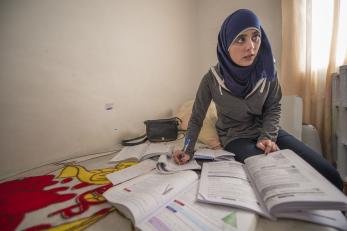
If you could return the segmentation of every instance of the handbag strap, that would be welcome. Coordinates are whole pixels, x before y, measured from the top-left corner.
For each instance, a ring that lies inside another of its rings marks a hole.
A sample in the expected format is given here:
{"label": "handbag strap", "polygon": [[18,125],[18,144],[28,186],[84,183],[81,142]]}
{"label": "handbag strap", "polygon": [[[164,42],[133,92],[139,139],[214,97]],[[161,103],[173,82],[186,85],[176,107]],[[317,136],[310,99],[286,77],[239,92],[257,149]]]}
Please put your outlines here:
{"label": "handbag strap", "polygon": [[182,120],[178,117],[172,117],[175,119],[180,123],[182,123]]}
{"label": "handbag strap", "polygon": [[[143,135],[135,138],[122,140],[121,144],[124,146],[133,146],[144,143],[146,142],[148,138],[147,138],[146,134]],[[140,141],[137,141],[138,140]],[[138,142],[135,142],[136,141]]]}
{"label": "handbag strap", "polygon": [[182,120],[178,117],[174,117],[167,119],[170,120],[175,120],[178,124],[182,123]]}
{"label": "handbag strap", "polygon": [[183,122],[182,121],[179,117],[170,117],[172,118],[163,119],[149,120],[145,120],[144,123],[146,124],[150,121],[156,121],[160,122],[158,121],[164,121],[162,122],[167,121],[175,121],[179,124]]}
{"label": "handbag strap", "polygon": [[[173,117],[172,119],[176,119],[176,122],[177,120],[179,125],[183,123],[181,122],[183,122],[181,118],[177,117]],[[178,129],[179,132],[185,132],[188,130],[186,129]]]}

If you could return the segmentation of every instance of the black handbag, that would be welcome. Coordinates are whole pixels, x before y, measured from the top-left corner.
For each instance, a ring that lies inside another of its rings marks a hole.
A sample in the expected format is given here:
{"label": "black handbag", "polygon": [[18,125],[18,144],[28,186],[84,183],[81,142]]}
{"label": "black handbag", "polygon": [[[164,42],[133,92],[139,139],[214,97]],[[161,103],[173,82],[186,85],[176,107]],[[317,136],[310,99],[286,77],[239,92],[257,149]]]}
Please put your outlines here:
{"label": "black handbag", "polygon": [[178,136],[178,134],[179,128],[178,130],[179,124],[183,121],[177,117],[167,119],[149,120],[144,121],[144,123],[146,127],[146,134],[143,135],[135,138],[124,140],[122,141],[122,145],[125,146],[132,146],[140,144],[145,142],[148,140],[151,142],[166,142],[176,140]]}

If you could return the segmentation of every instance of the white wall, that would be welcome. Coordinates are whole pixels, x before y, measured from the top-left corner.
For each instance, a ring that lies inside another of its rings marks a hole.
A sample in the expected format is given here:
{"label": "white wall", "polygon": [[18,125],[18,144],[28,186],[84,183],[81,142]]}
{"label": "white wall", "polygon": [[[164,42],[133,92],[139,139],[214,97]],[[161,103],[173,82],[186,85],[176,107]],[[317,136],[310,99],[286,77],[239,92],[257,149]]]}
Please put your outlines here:
{"label": "white wall", "polygon": [[[111,150],[118,146],[120,139],[141,134],[144,130],[143,120],[167,117],[183,101],[193,98],[201,76],[216,59],[215,50],[217,34],[222,20],[234,9],[247,7],[258,13],[270,38],[274,45],[276,57],[280,57],[280,1],[274,0],[259,1],[195,0],[61,0],[1,0],[0,5],[0,116],[0,179],[40,164],[84,154]],[[113,104],[113,110],[105,110],[105,104]]]}
{"label": "white wall", "polygon": [[[192,97],[191,86],[197,84],[194,40],[196,35],[195,0],[164,1],[160,0],[129,0],[125,1],[63,0],[9,0],[0,2],[0,22],[1,34],[0,38],[1,114],[1,161],[0,176],[2,176],[53,160],[57,160],[69,156],[103,151],[113,149],[123,135],[138,135],[144,131],[143,120],[165,117],[181,102]],[[105,109],[105,103],[114,103],[114,109],[109,111]]]}

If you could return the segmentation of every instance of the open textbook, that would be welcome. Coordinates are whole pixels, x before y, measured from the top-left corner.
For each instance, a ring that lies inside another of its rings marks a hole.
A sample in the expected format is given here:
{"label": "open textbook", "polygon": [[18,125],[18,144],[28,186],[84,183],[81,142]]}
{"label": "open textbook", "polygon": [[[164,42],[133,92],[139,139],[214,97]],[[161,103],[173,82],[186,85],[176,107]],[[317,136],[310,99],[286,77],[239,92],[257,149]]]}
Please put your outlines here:
{"label": "open textbook", "polygon": [[286,218],[293,218],[331,226],[343,230],[347,230],[347,224],[346,219],[339,210],[347,210],[347,197],[306,162],[293,152],[289,150],[282,150],[266,155],[259,155],[247,158],[244,164],[234,161],[209,162],[203,164],[197,200],[203,202],[228,205],[253,211],[267,218],[274,219],[281,217]]}
{"label": "open textbook", "polygon": [[157,230],[169,230],[173,231],[192,230],[200,231],[213,230],[238,230],[249,231],[254,230],[257,223],[257,216],[253,213],[238,210],[225,206],[200,203],[196,201],[196,196],[198,188],[198,177],[196,173],[188,170],[166,175],[154,171],[109,189],[102,195],[121,212],[130,219],[136,227],[144,231]]}
{"label": "open textbook", "polygon": [[213,160],[217,161],[226,160],[233,160],[235,155],[236,154],[227,151],[223,149],[218,149],[202,148],[198,148],[195,152],[193,157],[194,159],[207,160]]}
{"label": "open textbook", "polygon": [[127,146],[123,147],[121,151],[116,154],[109,162],[131,161],[139,161],[164,154],[171,155],[174,148],[176,144],[176,142],[163,142],[155,143],[147,142],[145,143],[133,146]]}
{"label": "open textbook", "polygon": [[172,155],[165,155],[165,154],[160,156],[156,164],[156,167],[159,172],[165,174],[170,174],[178,171],[189,170],[194,170],[201,169],[201,167],[197,162],[195,159],[191,159],[190,161],[185,164],[181,165],[178,165],[171,156]]}

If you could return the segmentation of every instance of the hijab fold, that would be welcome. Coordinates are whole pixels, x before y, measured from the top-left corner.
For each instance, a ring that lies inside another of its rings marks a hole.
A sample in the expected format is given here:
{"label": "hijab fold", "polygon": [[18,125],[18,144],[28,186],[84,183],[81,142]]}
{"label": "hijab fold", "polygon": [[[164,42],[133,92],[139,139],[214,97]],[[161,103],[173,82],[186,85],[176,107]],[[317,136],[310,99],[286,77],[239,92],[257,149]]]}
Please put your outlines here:
{"label": "hijab fold", "polygon": [[[252,91],[256,84],[261,78],[265,78],[269,80],[274,80],[276,77],[274,61],[270,44],[265,32],[261,26],[258,18],[252,11],[245,9],[241,9],[236,11],[225,19],[221,27],[218,37],[217,54],[220,70],[226,86],[235,96],[243,98]],[[261,32],[261,44],[256,57],[252,65],[244,67],[235,64],[231,59],[228,49],[233,41],[239,33],[249,28],[254,28]]]}

